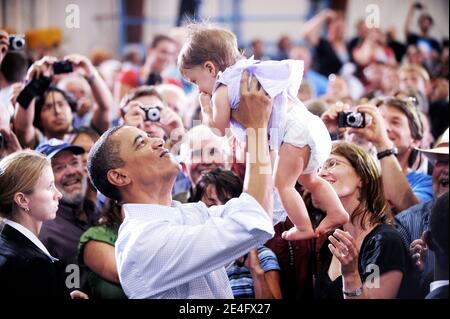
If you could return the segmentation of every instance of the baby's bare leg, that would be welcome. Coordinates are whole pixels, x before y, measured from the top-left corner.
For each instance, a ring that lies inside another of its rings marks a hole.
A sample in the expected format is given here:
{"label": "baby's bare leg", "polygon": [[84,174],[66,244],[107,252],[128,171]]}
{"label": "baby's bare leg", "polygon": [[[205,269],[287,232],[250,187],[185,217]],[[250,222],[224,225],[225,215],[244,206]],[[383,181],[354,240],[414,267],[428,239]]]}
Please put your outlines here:
{"label": "baby's bare leg", "polygon": [[336,193],[330,184],[315,173],[302,175],[299,180],[299,181],[306,189],[310,191],[313,198],[320,208],[326,212],[326,216],[319,225],[316,230],[316,234],[319,236],[322,234],[329,232],[340,226],[341,226],[349,221],[349,216],[342,204]]}
{"label": "baby's bare leg", "polygon": [[304,159],[309,159],[310,150],[308,146],[301,148],[296,147],[289,144],[283,144],[280,149],[278,158],[275,165],[275,186],[278,190],[282,204],[291,220],[295,226],[288,231],[283,233],[282,238],[289,240],[298,240],[311,238],[315,235],[306,207],[302,198],[295,188],[295,184],[307,163]]}

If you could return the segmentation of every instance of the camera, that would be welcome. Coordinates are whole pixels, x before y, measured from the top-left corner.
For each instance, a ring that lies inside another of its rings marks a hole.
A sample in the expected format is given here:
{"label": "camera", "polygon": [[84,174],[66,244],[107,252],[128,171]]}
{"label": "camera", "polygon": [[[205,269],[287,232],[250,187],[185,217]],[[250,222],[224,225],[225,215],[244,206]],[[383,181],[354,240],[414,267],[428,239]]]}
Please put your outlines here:
{"label": "camera", "polygon": [[356,112],[341,112],[339,113],[338,114],[338,127],[346,127],[357,128],[361,128],[365,127],[366,123],[365,115],[364,113]]}
{"label": "camera", "polygon": [[140,107],[145,113],[145,121],[149,121],[156,122],[160,121],[160,114],[161,110],[159,107],[145,106],[144,107]]}
{"label": "camera", "polygon": [[67,61],[58,61],[53,64],[53,73],[56,74],[70,73],[73,72],[73,67],[71,62]]}
{"label": "camera", "polygon": [[418,2],[416,3],[415,3],[414,7],[419,10],[423,9],[423,5],[419,2]]}
{"label": "camera", "polygon": [[24,49],[25,45],[25,36],[21,35],[10,35],[9,38],[9,50],[14,51],[20,50]]}

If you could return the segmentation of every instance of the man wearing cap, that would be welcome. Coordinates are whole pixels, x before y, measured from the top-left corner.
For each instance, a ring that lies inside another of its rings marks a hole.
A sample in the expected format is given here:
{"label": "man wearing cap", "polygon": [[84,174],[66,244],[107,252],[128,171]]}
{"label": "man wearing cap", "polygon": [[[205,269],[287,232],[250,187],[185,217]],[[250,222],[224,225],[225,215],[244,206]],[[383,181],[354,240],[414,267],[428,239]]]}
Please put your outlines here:
{"label": "man wearing cap", "polygon": [[412,256],[415,267],[419,273],[419,282],[421,291],[419,297],[423,298],[428,289],[430,281],[433,277],[434,261],[434,252],[428,251],[422,237],[423,233],[429,229],[429,220],[434,201],[448,191],[449,153],[449,128],[444,133],[438,140],[433,148],[428,150],[418,149],[421,152],[428,158],[433,165],[432,181],[434,198],[430,201],[421,203],[410,208],[402,212],[395,216],[396,227],[400,233],[405,244],[409,249]]}
{"label": "man wearing cap", "polygon": [[64,195],[59,203],[59,207],[55,219],[47,222],[43,222],[39,238],[52,254],[54,256],[67,265],[72,264],[78,264],[77,260],[79,239],[84,231],[93,224],[95,217],[94,212],[95,204],[85,198],[87,187],[87,175],[83,167],[81,159],[79,155],[84,153],[84,149],[80,147],[56,139],[52,139],[45,143],[40,145],[36,150],[42,153],[51,160],[52,167],[54,174],[56,187]]}

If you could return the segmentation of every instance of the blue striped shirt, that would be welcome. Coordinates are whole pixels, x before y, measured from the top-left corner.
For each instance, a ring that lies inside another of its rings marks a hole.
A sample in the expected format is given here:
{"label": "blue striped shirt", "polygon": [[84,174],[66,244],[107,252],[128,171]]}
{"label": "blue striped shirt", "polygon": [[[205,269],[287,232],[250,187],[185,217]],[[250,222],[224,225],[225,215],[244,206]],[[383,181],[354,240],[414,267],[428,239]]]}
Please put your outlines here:
{"label": "blue striped shirt", "polygon": [[[229,278],[234,298],[239,299],[253,299],[255,298],[253,281],[252,276],[250,271],[247,267],[238,265],[239,264],[235,261],[226,268],[228,278]],[[279,271],[280,269],[277,258],[273,251],[263,245],[258,248],[258,258],[262,268],[265,273],[269,271],[275,270]]]}

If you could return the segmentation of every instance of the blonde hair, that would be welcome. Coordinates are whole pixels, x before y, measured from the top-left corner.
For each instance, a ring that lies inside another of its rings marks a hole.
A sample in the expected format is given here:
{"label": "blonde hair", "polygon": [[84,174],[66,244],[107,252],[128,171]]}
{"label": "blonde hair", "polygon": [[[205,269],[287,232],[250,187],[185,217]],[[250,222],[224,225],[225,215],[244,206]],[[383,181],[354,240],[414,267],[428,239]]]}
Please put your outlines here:
{"label": "blonde hair", "polygon": [[189,69],[202,64],[207,61],[212,61],[219,71],[223,71],[228,67],[232,65],[241,58],[241,54],[239,51],[236,36],[230,31],[226,29],[202,23],[192,24],[187,26],[187,37],[178,57],[178,66],[180,70],[185,69]]}
{"label": "blonde hair", "polygon": [[404,64],[399,70],[399,74],[406,73],[412,73],[417,75],[421,77],[424,81],[428,82],[430,81],[430,77],[429,74],[426,69],[418,65],[412,64]]}
{"label": "blonde hair", "polygon": [[31,194],[34,188],[46,167],[50,167],[50,161],[44,156],[36,151],[26,150],[13,153],[4,158],[0,162],[0,216],[6,218],[10,218],[12,214],[14,205],[14,195],[19,192],[26,194]]}

